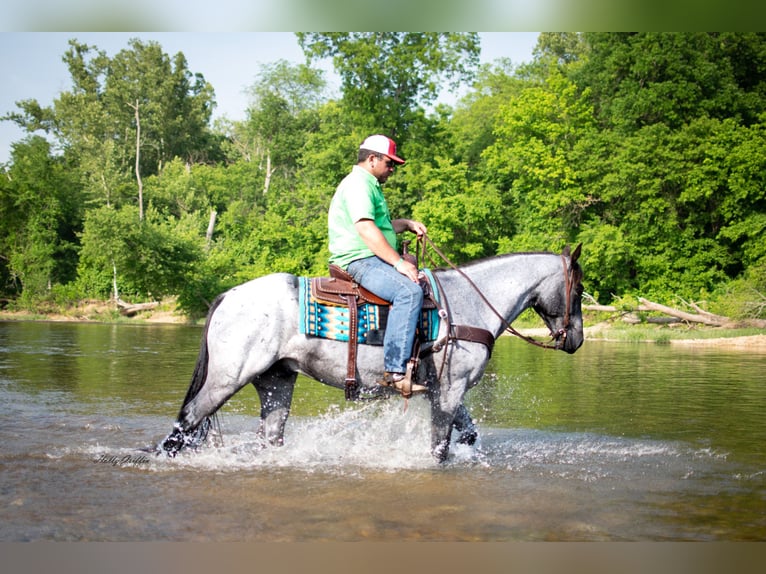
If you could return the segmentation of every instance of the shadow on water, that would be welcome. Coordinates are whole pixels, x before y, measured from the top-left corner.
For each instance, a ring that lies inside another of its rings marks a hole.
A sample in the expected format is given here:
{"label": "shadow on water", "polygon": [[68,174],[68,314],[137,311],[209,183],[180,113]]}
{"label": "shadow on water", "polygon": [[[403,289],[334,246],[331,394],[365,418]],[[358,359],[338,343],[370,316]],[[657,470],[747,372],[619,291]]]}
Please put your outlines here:
{"label": "shadow on water", "polygon": [[340,391],[300,378],[283,448],[264,448],[256,434],[258,401],[255,390],[245,389],[222,409],[222,436],[198,452],[170,459],[148,456],[135,449],[158,441],[168,432],[184,394],[198,349],[200,329],[170,326],[0,324],[0,498],[0,540],[486,540],[759,540],[766,534],[763,439],[766,392],[757,381],[766,359],[740,354],[686,351],[648,345],[588,344],[574,356],[538,350],[509,339],[500,340],[484,380],[469,393],[468,403],[482,434],[476,447],[454,446],[448,463],[438,466],[429,455],[428,406],[423,398],[346,405]]}

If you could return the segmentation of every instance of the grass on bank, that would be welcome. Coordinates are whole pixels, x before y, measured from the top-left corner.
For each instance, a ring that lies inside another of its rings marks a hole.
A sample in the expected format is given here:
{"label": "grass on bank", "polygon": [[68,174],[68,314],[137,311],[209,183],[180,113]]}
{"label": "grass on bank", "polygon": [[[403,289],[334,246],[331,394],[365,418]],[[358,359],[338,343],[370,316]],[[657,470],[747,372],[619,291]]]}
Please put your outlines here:
{"label": "grass on bank", "polygon": [[[588,339],[593,340],[604,340],[622,342],[650,342],[660,344],[666,344],[673,340],[691,340],[740,337],[766,334],[766,330],[753,327],[732,328],[707,326],[705,325],[680,322],[667,324],[660,324],[644,322],[627,322],[609,313],[585,313],[583,317]],[[531,310],[527,310],[512,324],[515,328],[524,330],[545,329],[544,322]]]}
{"label": "grass on bank", "polygon": [[[696,325],[689,325],[681,323],[670,325],[658,325],[645,323],[637,324],[631,324],[615,322],[610,322],[607,327],[589,332],[588,339],[604,340],[624,342],[651,342],[659,344],[666,344],[673,340],[693,340],[738,337],[766,334],[763,329],[751,328],[727,328]],[[586,321],[586,328],[591,325]]]}

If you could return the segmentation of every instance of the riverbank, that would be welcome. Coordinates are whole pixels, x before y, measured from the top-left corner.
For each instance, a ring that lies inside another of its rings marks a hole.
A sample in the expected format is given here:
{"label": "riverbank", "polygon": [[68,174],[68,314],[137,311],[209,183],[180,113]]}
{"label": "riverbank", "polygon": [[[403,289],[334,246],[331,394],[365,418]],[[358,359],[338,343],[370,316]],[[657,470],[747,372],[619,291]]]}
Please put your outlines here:
{"label": "riverbank", "polygon": [[112,302],[91,300],[64,309],[31,311],[0,309],[0,321],[34,321],[69,322],[124,323],[154,323],[177,324],[194,324],[203,322],[203,319],[195,320],[180,312],[173,301],[162,301],[154,308],[139,312],[129,317],[122,315],[116,305]]}
{"label": "riverbank", "polygon": [[[751,328],[732,329],[677,323],[672,325],[632,324],[585,316],[585,336],[588,341],[647,343],[714,347],[766,353],[766,330]],[[173,301],[162,302],[153,309],[142,311],[131,317],[124,317],[113,303],[100,301],[88,301],[67,309],[45,312],[0,310],[0,321],[92,322],[103,323],[152,324],[202,324],[204,319],[192,319],[177,310]],[[544,339],[549,332],[544,327],[515,325],[522,334]]]}
{"label": "riverbank", "polygon": [[[645,324],[623,324],[610,321],[590,322],[586,318],[585,336],[587,341],[650,343],[685,346],[712,347],[766,353],[766,330],[751,328],[726,328],[699,326],[690,326],[679,324],[668,326]],[[539,338],[545,337],[549,332],[544,328],[518,329],[523,334]]]}

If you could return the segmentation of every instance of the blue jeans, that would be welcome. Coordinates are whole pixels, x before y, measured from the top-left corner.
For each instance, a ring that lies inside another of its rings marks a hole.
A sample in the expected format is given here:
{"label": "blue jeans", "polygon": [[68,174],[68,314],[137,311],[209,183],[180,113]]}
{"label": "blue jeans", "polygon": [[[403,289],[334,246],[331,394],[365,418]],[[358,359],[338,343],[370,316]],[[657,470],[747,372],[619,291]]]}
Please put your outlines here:
{"label": "blue jeans", "polygon": [[419,284],[412,282],[409,278],[395,270],[393,266],[374,256],[350,262],[346,271],[362,286],[382,298],[392,303],[388,316],[384,339],[384,367],[387,372],[406,373],[406,364],[412,354],[414,339],[423,300],[423,291]]}

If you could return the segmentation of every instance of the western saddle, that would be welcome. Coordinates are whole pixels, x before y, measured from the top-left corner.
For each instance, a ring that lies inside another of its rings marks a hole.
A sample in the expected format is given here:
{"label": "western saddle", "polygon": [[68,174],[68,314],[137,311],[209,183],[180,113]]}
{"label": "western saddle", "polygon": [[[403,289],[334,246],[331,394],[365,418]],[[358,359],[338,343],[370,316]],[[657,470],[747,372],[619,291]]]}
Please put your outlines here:
{"label": "western saddle", "polygon": [[[334,305],[347,306],[349,310],[349,336],[347,357],[347,372],[345,382],[345,396],[347,400],[357,399],[359,390],[356,375],[356,362],[358,339],[358,306],[366,304],[370,304],[388,307],[392,304],[356,283],[348,273],[337,265],[330,264],[330,277],[316,277],[311,279],[313,296],[318,300]],[[481,328],[451,324],[446,341],[439,341],[434,344],[432,351],[438,351],[451,339],[457,339],[484,344],[491,354],[494,343],[494,334]],[[421,342],[417,336],[411,358],[408,362],[407,383],[403,388],[396,387],[406,399],[412,395],[413,378],[417,372]],[[424,291],[423,309],[438,309],[439,306],[427,279],[422,279],[420,284]],[[440,312],[441,318],[449,318],[444,314]],[[403,255],[411,257],[411,261],[415,258],[411,255]],[[422,390],[427,388],[421,385]]]}

